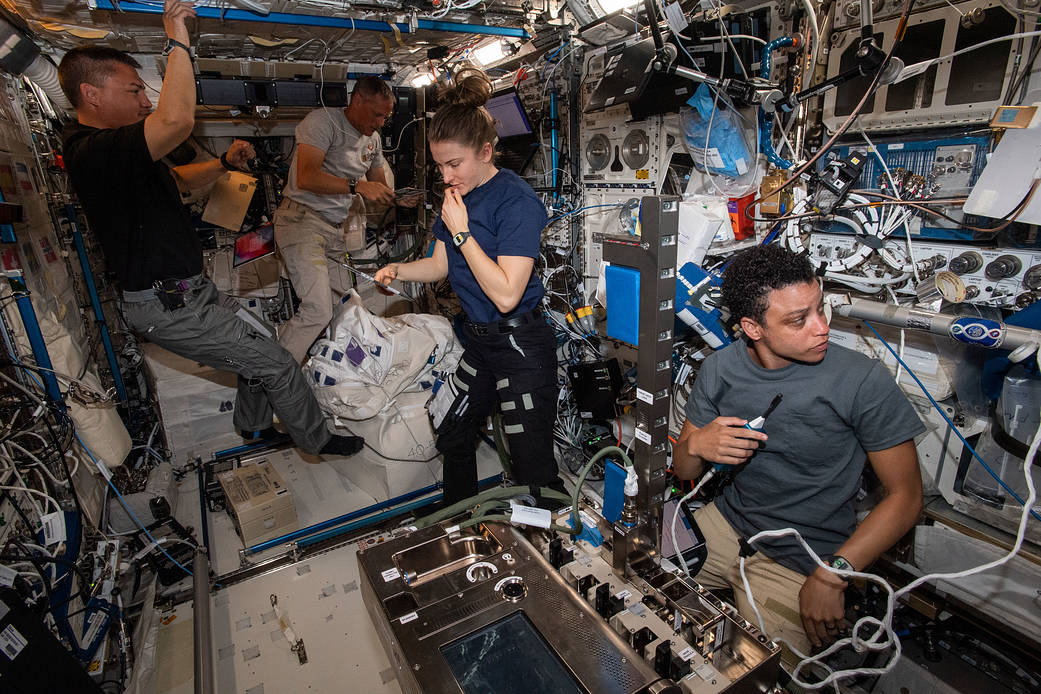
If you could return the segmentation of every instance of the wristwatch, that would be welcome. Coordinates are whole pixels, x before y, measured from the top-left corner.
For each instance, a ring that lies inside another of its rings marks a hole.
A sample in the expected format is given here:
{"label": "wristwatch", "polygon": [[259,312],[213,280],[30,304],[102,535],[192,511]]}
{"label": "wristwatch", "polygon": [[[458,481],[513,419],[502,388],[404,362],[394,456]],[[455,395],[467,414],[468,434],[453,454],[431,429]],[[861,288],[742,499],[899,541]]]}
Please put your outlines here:
{"label": "wristwatch", "polygon": [[171,38],[168,38],[165,46],[162,52],[163,57],[168,56],[176,48],[181,48],[187,53],[191,61],[195,62],[195,57],[190,47],[181,42]]}
{"label": "wristwatch", "polygon": [[359,181],[355,178],[346,178],[349,185],[349,192],[352,196],[356,194],[356,186]]}
{"label": "wristwatch", "polygon": [[459,248],[471,237],[471,233],[468,231],[462,231],[452,236],[453,244],[454,242],[455,247]]}
{"label": "wristwatch", "polygon": [[[828,563],[830,567],[843,571],[857,571],[850,562],[840,555],[834,555]],[[845,576],[837,576],[848,583],[850,579]]]}

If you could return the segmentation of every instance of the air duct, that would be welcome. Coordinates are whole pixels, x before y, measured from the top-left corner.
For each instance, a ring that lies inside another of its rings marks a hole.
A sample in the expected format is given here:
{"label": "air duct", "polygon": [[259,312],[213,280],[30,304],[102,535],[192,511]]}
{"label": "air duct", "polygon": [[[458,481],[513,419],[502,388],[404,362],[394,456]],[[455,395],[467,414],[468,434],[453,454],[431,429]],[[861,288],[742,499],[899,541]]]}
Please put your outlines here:
{"label": "air duct", "polygon": [[72,111],[72,106],[60,88],[56,66],[43,54],[32,39],[0,16],[0,68],[16,76],[21,75],[35,83],[43,90],[54,105],[61,109]]}

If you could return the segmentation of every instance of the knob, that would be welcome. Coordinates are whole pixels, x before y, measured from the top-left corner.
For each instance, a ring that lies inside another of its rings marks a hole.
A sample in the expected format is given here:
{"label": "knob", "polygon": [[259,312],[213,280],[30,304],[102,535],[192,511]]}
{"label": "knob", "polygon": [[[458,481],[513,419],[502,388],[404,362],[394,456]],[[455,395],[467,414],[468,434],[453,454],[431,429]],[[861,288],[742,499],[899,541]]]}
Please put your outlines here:
{"label": "knob", "polygon": [[523,598],[526,592],[526,588],[524,584],[521,580],[506,582],[501,589],[502,594],[504,598],[512,602],[515,602]]}
{"label": "knob", "polygon": [[1035,265],[1028,269],[1024,275],[1023,279],[1023,283],[1028,289],[1035,290],[1041,290],[1041,265]]}
{"label": "knob", "polygon": [[1022,309],[1026,308],[1037,301],[1039,295],[1035,292],[1025,292],[1025,293],[1018,295],[1015,300],[1015,308]]}
{"label": "knob", "polygon": [[982,257],[979,253],[972,251],[968,251],[951,260],[949,266],[950,271],[958,275],[969,274],[975,272],[981,267],[983,262]]}
{"label": "knob", "polygon": [[988,279],[997,280],[1008,278],[1018,274],[1022,268],[1022,264],[1018,257],[1011,255],[1002,255],[987,265],[985,271],[985,275]]}

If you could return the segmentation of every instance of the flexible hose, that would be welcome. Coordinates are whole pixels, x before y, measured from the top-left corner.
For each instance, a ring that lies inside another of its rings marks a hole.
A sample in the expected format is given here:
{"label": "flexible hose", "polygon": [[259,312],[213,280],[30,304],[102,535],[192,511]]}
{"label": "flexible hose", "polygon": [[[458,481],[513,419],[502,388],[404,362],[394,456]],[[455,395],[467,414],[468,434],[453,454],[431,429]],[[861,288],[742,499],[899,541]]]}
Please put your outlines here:
{"label": "flexible hose", "polygon": [[[791,169],[795,162],[785,159],[776,153],[772,143],[772,137],[775,115],[774,111],[768,113],[760,107],[759,114],[760,129],[759,133],[760,141],[760,149],[770,162],[781,169]],[[772,67],[772,52],[776,49],[795,45],[795,39],[790,35],[772,40],[761,49],[760,77],[765,80],[769,80]]]}

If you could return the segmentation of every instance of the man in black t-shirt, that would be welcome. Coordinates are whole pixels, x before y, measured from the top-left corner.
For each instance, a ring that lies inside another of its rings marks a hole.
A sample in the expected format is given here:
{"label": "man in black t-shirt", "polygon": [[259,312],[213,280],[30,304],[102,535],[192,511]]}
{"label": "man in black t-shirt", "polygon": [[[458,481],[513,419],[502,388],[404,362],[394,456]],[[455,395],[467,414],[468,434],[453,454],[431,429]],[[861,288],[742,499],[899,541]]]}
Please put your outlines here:
{"label": "man in black t-shirt", "polygon": [[276,413],[303,452],[351,455],[363,445],[361,438],[330,435],[318,404],[297,363],[273,338],[273,330],[222,293],[202,274],[202,250],[179,193],[217,180],[225,171],[245,165],[254,156],[251,145],[237,139],[220,159],[171,168],[160,160],[186,139],[194,128],[195,88],[186,18],[196,15],[191,3],[166,0],[163,21],[169,41],[164,52],[169,57],[159,101],[154,113],[133,57],[111,48],[86,46],[68,51],[58,68],[61,87],[77,111],[78,121],[64,133],[64,160],[73,186],[123,290],[124,311],[130,326],[153,342],[181,356],[240,375],[234,422],[247,438],[271,436],[272,415]]}

